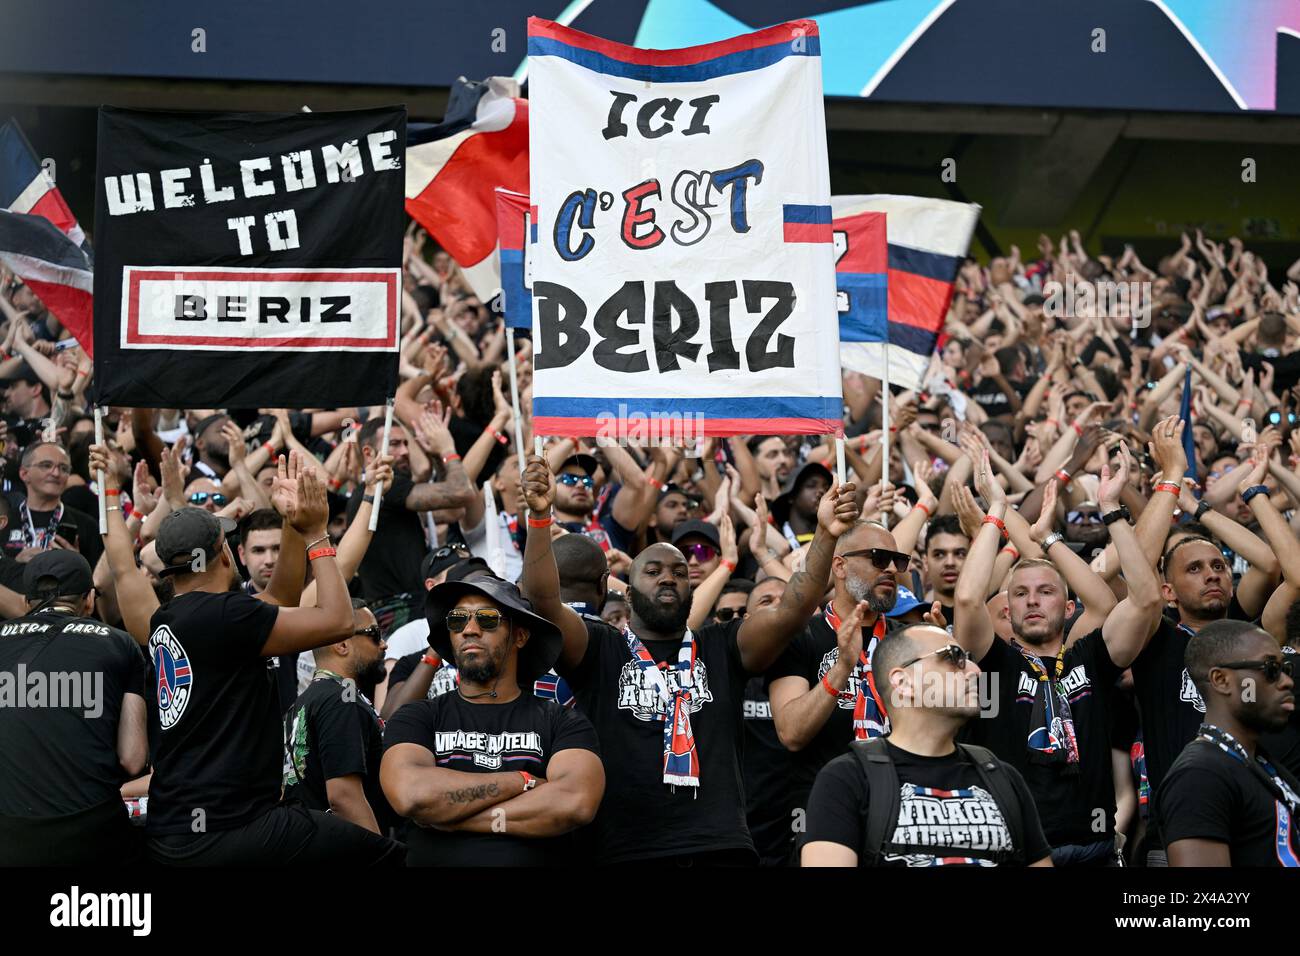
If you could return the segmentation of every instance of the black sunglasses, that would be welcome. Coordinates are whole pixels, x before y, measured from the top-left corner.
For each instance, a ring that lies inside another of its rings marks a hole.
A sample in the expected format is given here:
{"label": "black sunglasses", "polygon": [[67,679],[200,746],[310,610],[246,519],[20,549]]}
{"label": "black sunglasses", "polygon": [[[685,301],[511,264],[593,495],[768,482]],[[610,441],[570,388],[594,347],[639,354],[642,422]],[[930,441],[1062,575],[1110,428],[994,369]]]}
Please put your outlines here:
{"label": "black sunglasses", "polygon": [[949,662],[959,669],[963,669],[970,658],[966,650],[958,645],[954,644],[949,644],[933,652],[912,659],[899,666],[907,667],[919,661],[932,656]]}
{"label": "black sunglasses", "polygon": [[1239,661],[1220,664],[1214,666],[1225,669],[1237,669],[1261,671],[1268,683],[1277,683],[1281,675],[1285,674],[1289,677],[1294,677],[1294,660],[1289,657],[1283,660],[1273,659]]}
{"label": "black sunglasses", "polygon": [[714,618],[721,623],[727,623],[736,618],[744,619],[747,614],[744,608],[721,608],[714,611]]}
{"label": "black sunglasses", "polygon": [[188,500],[191,505],[201,506],[206,503],[209,498],[219,507],[224,507],[228,501],[227,497],[223,493],[195,492],[190,495]]}
{"label": "black sunglasses", "polygon": [[886,570],[892,564],[898,573],[905,573],[910,565],[910,555],[888,549],[874,548],[846,552],[840,556],[846,558],[862,556],[868,558],[877,570]]}
{"label": "black sunglasses", "polygon": [[377,624],[353,631],[354,636],[368,636],[377,646],[382,642],[382,638],[381,627]]}
{"label": "black sunglasses", "polygon": [[496,609],[486,608],[480,608],[472,612],[464,610],[454,610],[447,613],[446,622],[449,631],[453,633],[459,633],[464,630],[472,615],[482,631],[495,631],[500,625],[503,618],[502,612]]}
{"label": "black sunglasses", "polygon": [[1071,511],[1067,513],[1066,519],[1068,524],[1098,524],[1102,523],[1102,517],[1100,512],[1092,511]]}

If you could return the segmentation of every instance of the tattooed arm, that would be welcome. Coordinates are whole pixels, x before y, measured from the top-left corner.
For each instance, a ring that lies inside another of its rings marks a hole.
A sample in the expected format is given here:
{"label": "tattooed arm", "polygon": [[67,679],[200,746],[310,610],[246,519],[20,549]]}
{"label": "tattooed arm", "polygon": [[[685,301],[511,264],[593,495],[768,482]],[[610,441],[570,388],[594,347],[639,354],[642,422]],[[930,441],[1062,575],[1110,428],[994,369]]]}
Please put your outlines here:
{"label": "tattooed arm", "polygon": [[552,756],[547,767],[548,778],[532,790],[462,820],[455,825],[438,828],[487,834],[504,833],[517,837],[541,838],[558,836],[590,823],[599,808],[605,785],[604,766],[596,753],[581,749],[566,749]]}
{"label": "tattooed arm", "polygon": [[432,752],[419,744],[399,743],[386,750],[381,763],[380,782],[390,804],[397,813],[423,826],[431,826],[457,823],[524,792],[524,779],[519,772],[473,773],[438,768]]}

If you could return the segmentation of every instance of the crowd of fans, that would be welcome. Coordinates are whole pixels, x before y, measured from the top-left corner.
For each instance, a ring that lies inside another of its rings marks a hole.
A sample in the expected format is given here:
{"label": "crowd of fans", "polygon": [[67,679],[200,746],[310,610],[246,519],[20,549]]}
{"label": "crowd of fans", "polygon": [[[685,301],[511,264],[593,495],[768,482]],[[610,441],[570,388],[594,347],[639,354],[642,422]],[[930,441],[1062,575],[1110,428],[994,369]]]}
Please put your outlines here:
{"label": "crowd of fans", "polygon": [[[847,481],[836,480],[833,438],[754,435],[673,447],[601,444],[592,436],[552,437],[522,464],[515,452],[515,424],[532,450],[530,341],[518,338],[519,424],[511,411],[506,329],[447,256],[414,227],[406,236],[400,383],[387,448],[381,409],[107,409],[102,445],[88,411],[93,364],[21,281],[0,274],[4,400],[0,656],[0,862],[243,863],[798,865],[1296,865],[1300,745],[1291,674],[1300,626],[1300,262],[1280,281],[1235,237],[1222,246],[1194,233],[1149,269],[1129,247],[1119,258],[1087,252],[1076,234],[961,269],[940,344],[920,389],[882,391],[879,380],[844,371]],[[81,674],[98,700],[58,700]],[[889,474],[883,474],[882,402],[889,402]],[[36,673],[51,696],[33,702]]]}

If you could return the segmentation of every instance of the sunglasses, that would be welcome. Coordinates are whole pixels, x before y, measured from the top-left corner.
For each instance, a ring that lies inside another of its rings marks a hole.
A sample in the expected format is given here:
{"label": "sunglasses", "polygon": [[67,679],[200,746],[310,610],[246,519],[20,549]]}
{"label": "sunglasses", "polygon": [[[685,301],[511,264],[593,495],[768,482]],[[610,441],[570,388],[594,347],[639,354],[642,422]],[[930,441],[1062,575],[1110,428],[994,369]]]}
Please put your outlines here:
{"label": "sunglasses", "polygon": [[1294,677],[1294,659],[1290,657],[1282,660],[1272,659],[1230,662],[1214,666],[1225,669],[1237,669],[1261,671],[1268,683],[1276,683],[1281,675],[1285,674],[1289,677]]}
{"label": "sunglasses", "polygon": [[905,573],[910,565],[910,556],[893,550],[878,548],[872,548],[847,552],[840,556],[846,558],[862,556],[867,557],[877,570],[886,570],[892,565],[898,573]]}
{"label": "sunglasses", "polygon": [[214,504],[220,507],[224,507],[228,502],[227,496],[221,493],[195,492],[190,495],[188,500],[191,505],[202,506],[211,498]]}
{"label": "sunglasses", "polygon": [[472,615],[482,631],[494,631],[501,625],[504,616],[500,610],[488,608],[482,608],[472,612],[465,610],[453,610],[448,613],[445,620],[449,631],[453,633],[461,633],[468,624]]}
{"label": "sunglasses", "polygon": [[1102,524],[1102,517],[1099,512],[1091,511],[1069,511],[1066,517],[1067,522],[1071,524]]}
{"label": "sunglasses", "polygon": [[368,637],[377,645],[382,644],[381,628],[376,624],[353,632],[354,636],[364,636]]}
{"label": "sunglasses", "polygon": [[687,557],[694,556],[698,562],[703,563],[707,562],[713,559],[718,553],[717,549],[710,544],[702,543],[693,543],[682,546],[681,550]]}
{"label": "sunglasses", "polygon": [[461,544],[440,547],[432,554],[435,561],[444,559],[453,555],[457,555],[465,557],[469,557],[470,553],[469,549]]}
{"label": "sunglasses", "polygon": [[931,653],[919,656],[900,665],[905,668],[928,657],[936,657],[952,664],[959,669],[963,669],[970,658],[966,650],[958,645],[950,644]]}
{"label": "sunglasses", "polygon": [[561,484],[572,487],[581,484],[590,489],[594,487],[594,481],[592,477],[587,475],[579,475],[571,473],[563,473],[558,476],[557,480]]}
{"label": "sunglasses", "polygon": [[743,619],[747,616],[745,609],[729,608],[721,608],[714,611],[714,618],[721,623],[728,623],[736,618]]}

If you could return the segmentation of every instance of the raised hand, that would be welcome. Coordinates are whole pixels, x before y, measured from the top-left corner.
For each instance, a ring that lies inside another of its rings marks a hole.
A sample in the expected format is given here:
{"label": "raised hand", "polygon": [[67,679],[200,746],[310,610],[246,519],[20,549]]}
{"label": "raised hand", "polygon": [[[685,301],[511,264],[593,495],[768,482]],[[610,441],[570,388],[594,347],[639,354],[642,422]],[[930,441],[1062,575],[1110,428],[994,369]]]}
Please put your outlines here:
{"label": "raised hand", "polygon": [[755,511],[756,519],[750,533],[749,546],[750,552],[757,557],[765,551],[767,538],[767,528],[769,524],[769,518],[766,498],[760,492],[755,495]]}
{"label": "raised hand", "polygon": [[971,490],[966,485],[953,487],[952,494],[954,509],[964,534],[972,540],[978,535],[985,517],[985,513],[979,506]]}
{"label": "raised hand", "polygon": [[1058,497],[1057,482],[1053,480],[1048,482],[1044,490],[1039,517],[1029,529],[1030,538],[1039,544],[1054,530],[1056,523],[1056,509]]}
{"label": "raised hand", "polygon": [[938,500],[929,483],[934,475],[934,468],[930,462],[923,459],[913,464],[914,487],[918,496],[918,505],[922,507],[932,515],[936,513]]}
{"label": "raised hand", "polygon": [[729,514],[724,513],[718,525],[721,548],[721,556],[724,561],[729,561],[733,567],[738,563],[739,557],[736,533],[733,521]]}
{"label": "raised hand", "polygon": [[1112,511],[1119,506],[1121,494],[1127,484],[1131,467],[1131,456],[1126,442],[1121,441],[1118,447],[1118,466],[1113,476],[1107,464],[1103,464],[1098,494],[1098,502],[1103,514]]}
{"label": "raised hand", "polygon": [[294,527],[295,516],[299,505],[298,498],[301,467],[300,455],[295,449],[286,456],[280,456],[276,462],[277,474],[273,480],[270,497],[274,509]]}
{"label": "raised hand", "polygon": [[1158,469],[1163,475],[1165,480],[1180,482],[1187,469],[1187,460],[1182,441],[1184,425],[1178,416],[1171,416],[1157,423],[1152,430],[1153,439],[1149,447]]}
{"label": "raised hand", "polygon": [[366,485],[372,494],[379,500],[391,487],[393,477],[392,465],[393,459],[391,455],[382,455],[372,462],[366,476]]}
{"label": "raised hand", "polygon": [[161,486],[163,494],[171,508],[175,509],[184,506],[184,488],[190,469],[183,459],[187,438],[183,435],[171,448],[163,452],[160,459]]}
{"label": "raised hand", "polygon": [[92,476],[101,471],[104,476],[104,482],[105,488],[100,488],[100,495],[104,494],[105,490],[116,490],[120,488],[120,483],[112,466],[112,457],[108,447],[104,445],[92,444],[89,449],[89,471]]}
{"label": "raised hand", "polygon": [[232,421],[228,420],[222,424],[221,432],[228,445],[228,451],[229,462],[232,468],[238,465],[244,461],[247,453],[247,447],[241,430]]}
{"label": "raised hand", "polygon": [[[160,498],[158,485],[153,481],[146,462],[142,460],[136,463],[133,475],[132,504],[133,510],[142,516],[147,516],[157,507]],[[92,464],[92,474],[95,469]]]}
{"label": "raised hand", "polygon": [[289,519],[290,525],[306,540],[310,542],[326,533],[328,524],[328,508],[325,487],[317,477],[314,469],[302,468],[299,461],[294,513]]}
{"label": "raised hand", "polygon": [[819,502],[817,510],[817,518],[819,526],[827,531],[832,537],[837,539],[852,527],[860,514],[855,498],[856,486],[851,482],[840,486],[838,478],[834,478],[830,489]]}
{"label": "raised hand", "polygon": [[978,467],[975,474],[975,480],[976,488],[991,508],[999,504],[1006,506],[1006,494],[994,476],[988,453],[984,451],[981,455]]}
{"label": "raised hand", "polygon": [[555,482],[554,475],[544,457],[530,455],[521,479],[521,494],[530,512],[535,515],[545,515],[551,512],[555,496]]}

